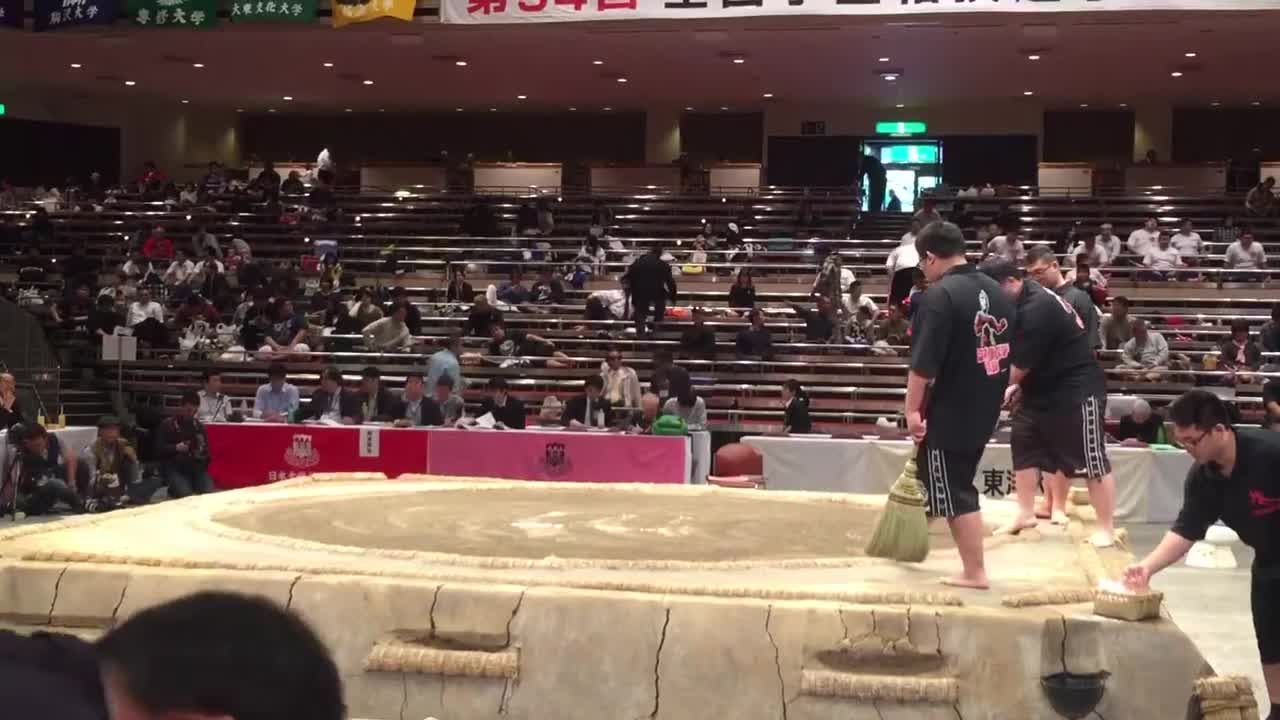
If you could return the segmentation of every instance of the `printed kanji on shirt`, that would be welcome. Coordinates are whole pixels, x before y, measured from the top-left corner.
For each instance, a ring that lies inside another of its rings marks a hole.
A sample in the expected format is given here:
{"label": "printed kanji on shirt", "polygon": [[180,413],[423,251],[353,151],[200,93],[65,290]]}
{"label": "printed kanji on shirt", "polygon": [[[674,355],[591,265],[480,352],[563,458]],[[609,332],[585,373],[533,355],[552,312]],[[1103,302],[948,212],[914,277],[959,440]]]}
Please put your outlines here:
{"label": "printed kanji on shirt", "polygon": [[298,23],[309,23],[315,21],[317,10],[317,0],[268,0],[264,2],[259,0],[232,0],[230,10],[231,20],[236,23],[273,22]]}
{"label": "printed kanji on shirt", "polygon": [[133,0],[131,7],[132,16],[135,23],[143,28],[177,28],[181,27],[194,28],[210,28],[216,25],[218,4],[217,0]]}

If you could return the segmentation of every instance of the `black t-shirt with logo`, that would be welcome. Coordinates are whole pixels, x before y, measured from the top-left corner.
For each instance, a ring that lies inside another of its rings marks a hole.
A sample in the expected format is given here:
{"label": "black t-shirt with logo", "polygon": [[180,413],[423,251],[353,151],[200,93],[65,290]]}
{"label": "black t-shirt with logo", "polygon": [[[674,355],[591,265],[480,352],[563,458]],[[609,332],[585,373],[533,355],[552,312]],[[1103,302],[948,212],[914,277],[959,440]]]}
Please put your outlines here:
{"label": "black t-shirt with logo", "polygon": [[1098,328],[1098,314],[1092,299],[1086,291],[1072,284],[1065,284],[1056,289],[1057,294],[1067,300],[1084,324],[1090,348],[1096,349],[1101,346],[1101,338]]}
{"label": "black t-shirt with logo", "polygon": [[926,406],[927,430],[926,441],[932,448],[977,451],[988,442],[998,419],[1009,375],[1010,345],[1014,335],[1015,309],[998,284],[971,265],[965,264],[954,268],[913,300],[911,370],[932,380]]}
{"label": "black t-shirt with logo", "polygon": [[1091,348],[1085,324],[1067,299],[1029,280],[1024,282],[1022,292],[1017,301],[1017,326],[1013,341],[1012,360],[1015,366],[1028,370],[1029,374],[1022,384],[1024,407],[1035,410],[1063,410],[1083,402],[1087,397],[1105,394],[1105,375]]}
{"label": "black t-shirt with logo", "polygon": [[529,341],[526,333],[518,330],[510,330],[505,332],[503,340],[491,340],[489,344],[489,355],[497,357],[530,356],[540,356],[542,348],[539,344]]}
{"label": "black t-shirt with logo", "polygon": [[1241,540],[1256,551],[1254,568],[1280,569],[1280,474],[1275,471],[1280,465],[1280,433],[1270,430],[1239,428],[1235,430],[1237,444],[1235,465],[1230,476],[1225,478],[1216,465],[1195,464],[1188,473],[1184,489],[1184,504],[1172,528],[1173,532],[1188,540],[1197,541],[1203,539],[1209,527],[1220,520],[1238,534]]}

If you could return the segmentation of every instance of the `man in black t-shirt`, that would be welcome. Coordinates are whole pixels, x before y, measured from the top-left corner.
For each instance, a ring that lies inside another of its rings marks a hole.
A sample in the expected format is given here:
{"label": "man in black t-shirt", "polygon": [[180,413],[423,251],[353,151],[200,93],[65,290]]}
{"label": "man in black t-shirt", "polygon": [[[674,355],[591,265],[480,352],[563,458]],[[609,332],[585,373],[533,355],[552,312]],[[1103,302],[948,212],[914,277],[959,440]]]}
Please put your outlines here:
{"label": "man in black t-shirt", "polygon": [[1092,298],[1086,291],[1067,281],[1052,250],[1046,246],[1040,245],[1028,249],[1026,257],[1026,274],[1045,288],[1055,292],[1070,304],[1085,325],[1086,335],[1091,349],[1098,349],[1101,345],[1101,336],[1099,332],[1099,315]]}
{"label": "man in black t-shirt", "polygon": [[1271,707],[1270,720],[1280,720],[1280,606],[1280,472],[1280,435],[1266,430],[1233,427],[1226,404],[1207,390],[1191,390],[1172,404],[1169,413],[1176,441],[1197,461],[1187,474],[1184,492],[1184,503],[1173,526],[1152,553],[1124,570],[1125,583],[1133,590],[1146,589],[1152,576],[1181,559],[1197,541],[1203,540],[1210,526],[1220,521],[1237,533],[1241,541],[1256,551],[1252,571],[1251,604],[1256,637]]}
{"label": "man in black t-shirt", "polygon": [[1098,531],[1089,539],[1099,548],[1112,545],[1115,486],[1106,450],[1103,416],[1106,404],[1105,376],[1090,346],[1085,324],[1066,300],[1031,280],[1023,280],[1021,270],[1005,259],[992,259],[982,264],[981,271],[1000,284],[1004,292],[1017,303],[1017,320],[1012,352],[1012,370],[1004,405],[1014,409],[1011,446],[1019,508],[1015,521],[997,532],[1013,534],[1036,526],[1034,499],[1039,472],[1046,474],[1045,486],[1054,523],[1065,524],[1067,496],[1072,476],[1085,475],[1097,517]]}
{"label": "man in black t-shirt", "polygon": [[1014,334],[1015,309],[997,284],[965,261],[965,240],[959,228],[949,223],[930,223],[916,239],[923,274],[931,285],[913,300],[912,349],[905,408],[908,428],[917,444],[917,462],[932,516],[946,516],[963,564],[962,574],[942,582],[957,586],[984,589],[989,586],[983,559],[983,526],[974,479],[981,456],[997,422],[1009,376],[1010,344]]}
{"label": "man in black t-shirt", "polygon": [[564,353],[557,350],[553,341],[519,330],[506,330],[504,322],[497,322],[491,326],[491,340],[487,347],[489,356],[496,359],[499,364],[505,366],[509,363],[521,358],[527,359],[533,357],[542,358],[546,357],[545,363],[548,368],[561,368],[572,367],[572,360]]}

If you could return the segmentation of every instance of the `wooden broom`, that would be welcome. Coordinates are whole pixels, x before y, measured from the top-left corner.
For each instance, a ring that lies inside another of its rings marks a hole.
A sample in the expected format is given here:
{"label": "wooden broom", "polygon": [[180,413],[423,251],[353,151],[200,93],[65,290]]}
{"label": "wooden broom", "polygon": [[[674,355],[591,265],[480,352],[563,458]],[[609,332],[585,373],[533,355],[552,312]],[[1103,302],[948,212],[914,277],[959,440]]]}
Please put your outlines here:
{"label": "wooden broom", "polygon": [[917,476],[918,471],[914,454],[907,462],[902,472],[891,488],[888,499],[865,550],[868,556],[894,559],[900,562],[922,562],[927,557],[929,550],[929,532],[924,493]]}

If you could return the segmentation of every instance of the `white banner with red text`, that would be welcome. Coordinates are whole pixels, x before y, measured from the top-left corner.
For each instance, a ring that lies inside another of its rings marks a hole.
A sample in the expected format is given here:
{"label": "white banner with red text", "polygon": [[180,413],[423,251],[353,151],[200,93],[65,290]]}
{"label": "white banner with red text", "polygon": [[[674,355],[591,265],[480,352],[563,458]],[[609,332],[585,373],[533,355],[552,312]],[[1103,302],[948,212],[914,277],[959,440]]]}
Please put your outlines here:
{"label": "white banner with red text", "polygon": [[630,20],[670,20],[768,16],[856,15],[889,17],[928,14],[974,14],[994,12],[1021,13],[1125,11],[1258,11],[1280,9],[1280,0],[441,0],[441,15],[444,23],[481,24]]}

